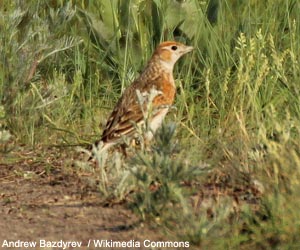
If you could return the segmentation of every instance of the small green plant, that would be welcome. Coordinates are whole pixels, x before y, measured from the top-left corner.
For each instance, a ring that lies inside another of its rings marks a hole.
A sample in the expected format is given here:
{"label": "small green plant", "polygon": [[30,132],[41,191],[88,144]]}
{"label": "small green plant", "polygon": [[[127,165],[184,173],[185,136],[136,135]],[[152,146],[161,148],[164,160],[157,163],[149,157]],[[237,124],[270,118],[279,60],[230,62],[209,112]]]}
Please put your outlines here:
{"label": "small green plant", "polygon": [[174,209],[179,213],[187,213],[190,207],[188,199],[189,195],[189,190],[185,188],[185,184],[197,179],[204,171],[205,165],[192,166],[186,161],[177,159],[177,155],[179,152],[179,147],[174,141],[174,137],[176,125],[173,122],[168,124],[164,124],[155,137],[155,142],[150,151],[137,152],[137,154],[132,160],[130,164],[133,167],[131,171],[135,178],[135,183],[136,191],[134,195],[135,197],[135,205],[143,218],[149,217],[157,217],[164,216],[164,213],[170,209]]}

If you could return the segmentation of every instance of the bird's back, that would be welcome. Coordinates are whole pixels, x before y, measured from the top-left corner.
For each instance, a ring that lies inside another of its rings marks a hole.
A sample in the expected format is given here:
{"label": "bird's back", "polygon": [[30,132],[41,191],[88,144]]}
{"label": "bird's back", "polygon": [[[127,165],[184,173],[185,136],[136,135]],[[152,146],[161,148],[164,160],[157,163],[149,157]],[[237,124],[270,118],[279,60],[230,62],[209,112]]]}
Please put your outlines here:
{"label": "bird's back", "polygon": [[115,107],[108,120],[102,135],[101,139],[104,143],[110,141],[119,140],[122,136],[131,134],[135,128],[134,124],[142,123],[144,119],[143,109],[145,110],[147,103],[141,104],[138,99],[138,90],[143,96],[149,95],[152,89],[157,90],[157,94],[154,98],[152,104],[153,113],[152,116],[155,116],[155,110],[160,108],[162,106],[170,105],[173,103],[175,95],[175,89],[174,80],[172,75],[157,71],[157,73],[145,71],[141,76],[134,81],[124,92]]}

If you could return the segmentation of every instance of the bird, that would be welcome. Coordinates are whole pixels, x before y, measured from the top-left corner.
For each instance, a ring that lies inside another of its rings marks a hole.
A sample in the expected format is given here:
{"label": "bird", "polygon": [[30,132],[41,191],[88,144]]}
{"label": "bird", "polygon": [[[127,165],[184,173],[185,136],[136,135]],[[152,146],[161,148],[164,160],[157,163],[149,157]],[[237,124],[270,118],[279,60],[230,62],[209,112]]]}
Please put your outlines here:
{"label": "bird", "polygon": [[176,88],[173,73],[173,69],[176,62],[184,55],[193,50],[193,46],[187,46],[182,43],[173,41],[165,41],[158,45],[149,61],[139,77],[134,80],[131,85],[126,88],[114,108],[108,119],[100,140],[96,141],[95,145],[98,152],[111,147],[117,144],[124,144],[124,137],[135,138],[137,131],[137,125],[145,124],[145,116],[149,116],[148,119],[149,130],[145,135],[145,141],[151,141],[157,129],[161,126],[164,119],[170,108],[174,102],[176,92]]}

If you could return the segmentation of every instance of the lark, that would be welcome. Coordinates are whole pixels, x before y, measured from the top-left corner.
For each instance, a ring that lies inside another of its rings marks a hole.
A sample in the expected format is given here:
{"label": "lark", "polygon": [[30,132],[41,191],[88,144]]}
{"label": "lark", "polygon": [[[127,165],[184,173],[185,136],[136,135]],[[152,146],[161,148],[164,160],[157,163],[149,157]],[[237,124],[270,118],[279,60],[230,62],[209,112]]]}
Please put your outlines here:
{"label": "lark", "polygon": [[172,41],[167,41],[158,45],[151,58],[143,71],[140,75],[123,93],[109,117],[102,135],[101,139],[95,143],[99,151],[107,149],[114,145],[124,143],[124,137],[134,138],[137,132],[136,130],[138,125],[144,124],[145,120],[145,114],[151,106],[150,116],[148,117],[149,131],[145,134],[145,138],[148,142],[153,138],[154,134],[161,125],[170,108],[174,102],[176,90],[173,74],[173,68],[178,59],[187,53],[193,50],[193,47],[185,45],[181,43]]}

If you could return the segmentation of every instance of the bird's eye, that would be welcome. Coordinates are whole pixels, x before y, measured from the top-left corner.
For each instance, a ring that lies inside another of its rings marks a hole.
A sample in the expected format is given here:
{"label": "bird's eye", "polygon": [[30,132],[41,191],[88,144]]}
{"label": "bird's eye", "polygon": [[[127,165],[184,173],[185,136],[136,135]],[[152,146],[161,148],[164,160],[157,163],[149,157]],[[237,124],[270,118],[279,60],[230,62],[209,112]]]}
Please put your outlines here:
{"label": "bird's eye", "polygon": [[170,48],[174,51],[176,51],[178,47],[174,45],[175,46],[173,46]]}

